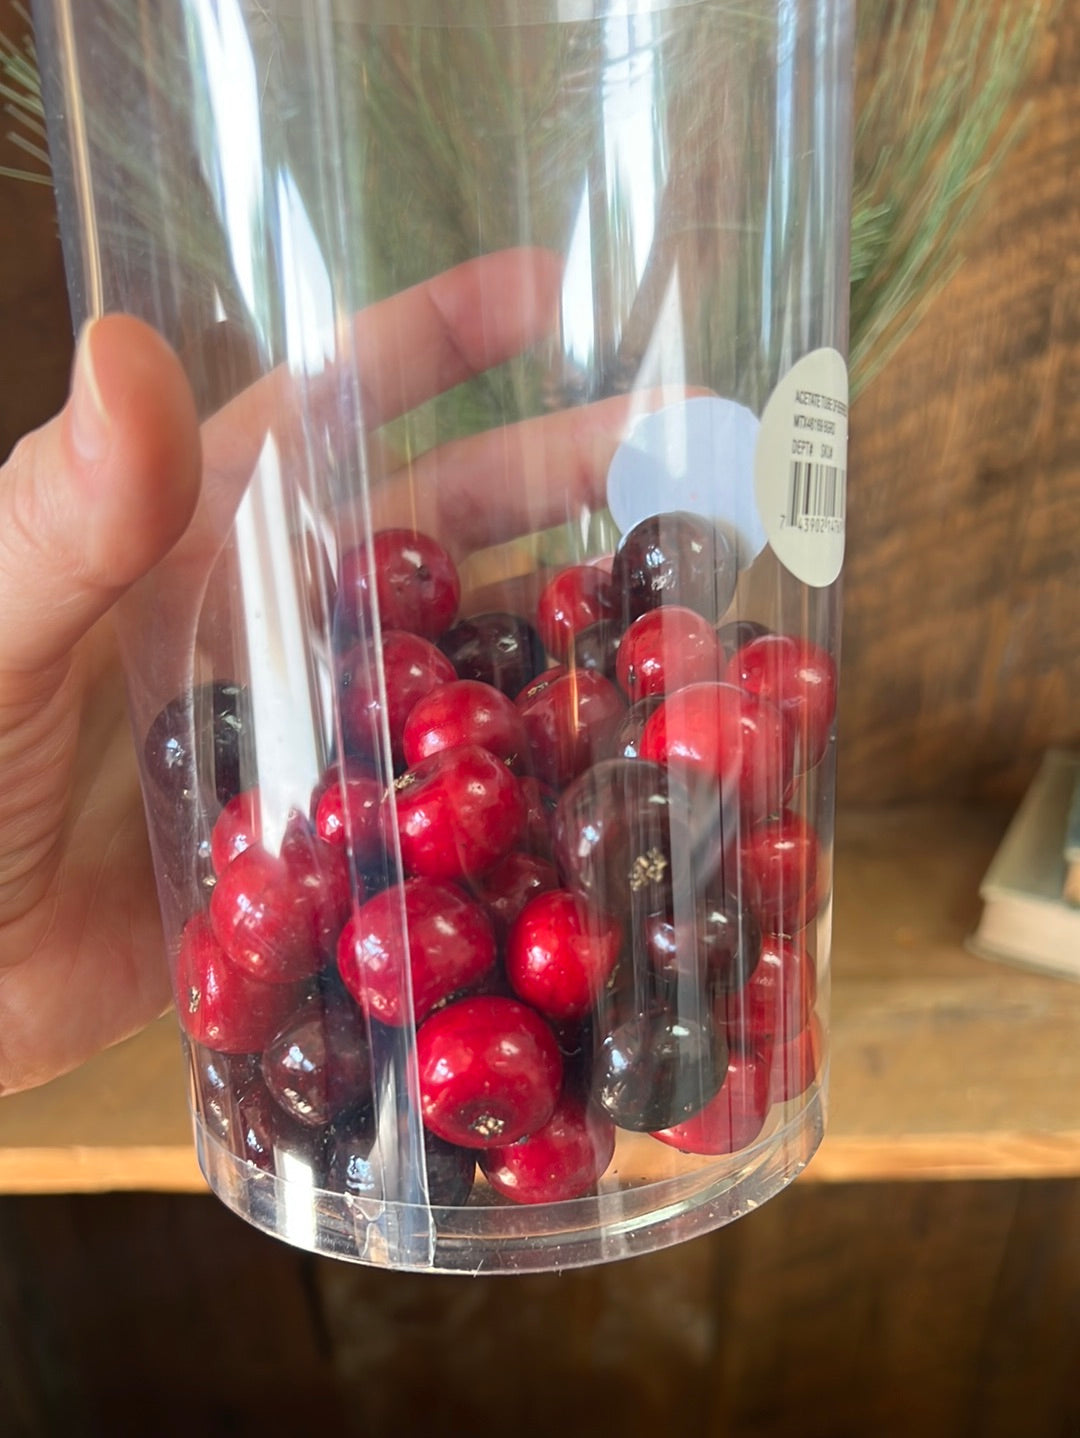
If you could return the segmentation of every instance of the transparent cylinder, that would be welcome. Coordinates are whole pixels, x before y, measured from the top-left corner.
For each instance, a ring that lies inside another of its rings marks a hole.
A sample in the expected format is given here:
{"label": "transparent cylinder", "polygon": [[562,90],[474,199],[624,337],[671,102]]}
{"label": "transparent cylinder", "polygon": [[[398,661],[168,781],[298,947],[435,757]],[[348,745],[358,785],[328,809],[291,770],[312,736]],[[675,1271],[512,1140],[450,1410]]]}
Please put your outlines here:
{"label": "transparent cylinder", "polygon": [[184,540],[121,604],[117,618],[202,1167],[214,1192],[253,1224],[305,1248],[396,1269],[526,1272],[621,1258],[703,1233],[755,1207],[793,1179],[820,1143],[824,1113],[839,596],[844,517],[852,0],[323,0],[180,0],[172,6],[39,0],[36,17],[66,258],[76,319],[120,309],[151,322],[181,354],[202,418],[202,499]]}

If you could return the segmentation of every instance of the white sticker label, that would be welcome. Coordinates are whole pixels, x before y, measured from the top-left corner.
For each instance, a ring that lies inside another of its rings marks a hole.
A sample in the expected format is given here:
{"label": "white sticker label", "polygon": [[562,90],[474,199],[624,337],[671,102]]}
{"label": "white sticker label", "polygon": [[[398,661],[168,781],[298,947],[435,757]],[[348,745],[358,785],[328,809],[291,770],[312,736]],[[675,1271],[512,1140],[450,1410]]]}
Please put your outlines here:
{"label": "white sticker label", "polygon": [[770,545],[783,565],[802,582],[813,587],[826,587],[839,577],[844,556],[848,430],[848,371],[843,356],[832,348],[822,348],[802,357],[781,380],[765,407],[758,436],[754,464],[757,505]]}

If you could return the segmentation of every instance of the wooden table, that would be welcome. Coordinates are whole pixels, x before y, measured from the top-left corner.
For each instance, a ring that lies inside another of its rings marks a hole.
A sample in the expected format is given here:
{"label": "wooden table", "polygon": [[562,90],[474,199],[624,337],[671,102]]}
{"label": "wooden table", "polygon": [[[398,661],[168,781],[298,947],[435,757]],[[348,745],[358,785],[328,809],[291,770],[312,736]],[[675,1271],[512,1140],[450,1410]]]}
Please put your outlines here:
{"label": "wooden table", "polygon": [[[966,952],[962,942],[978,916],[977,885],[1008,818],[998,809],[921,806],[909,809],[842,813],[838,829],[832,1024],[833,1047],[829,1134],[806,1176],[806,1180],[1080,1176],[1080,985],[982,961]],[[111,1190],[199,1191],[205,1186],[194,1162],[175,1025],[171,1016],[66,1077],[38,1090],[0,1101],[0,1193],[89,1192]]]}

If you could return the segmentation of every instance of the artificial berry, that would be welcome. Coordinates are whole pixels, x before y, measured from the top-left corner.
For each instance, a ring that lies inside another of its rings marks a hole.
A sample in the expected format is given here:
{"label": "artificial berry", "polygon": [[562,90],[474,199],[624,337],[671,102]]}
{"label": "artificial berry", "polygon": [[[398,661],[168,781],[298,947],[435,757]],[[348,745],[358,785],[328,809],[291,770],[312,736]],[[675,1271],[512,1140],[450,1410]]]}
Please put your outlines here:
{"label": "artificial berry", "polygon": [[739,863],[747,899],[761,920],[763,927],[791,934],[800,932],[817,914],[821,897],[821,852],[817,833],[807,822],[791,811],[784,811],[758,825],[742,838],[739,849]]}
{"label": "artificial berry", "polygon": [[731,1051],[727,1073],[719,1092],[702,1110],[678,1124],[653,1133],[653,1137],[685,1153],[713,1156],[734,1153],[746,1148],[756,1140],[763,1129],[770,1105],[770,1070],[760,1054]]}
{"label": "artificial berry", "polygon": [[568,885],[600,909],[625,917],[634,903],[645,912],[653,912],[670,899],[677,868],[687,866],[690,847],[690,799],[661,766],[641,760],[610,759],[595,765],[579,777],[560,797],[552,827],[555,860]]}
{"label": "artificial berry", "polygon": [[[454,885],[414,879],[382,892],[362,905],[345,925],[338,944],[338,970],[347,990],[366,1015],[392,1027],[423,1020],[432,1009],[453,995],[483,982],[495,965],[496,945],[493,927],[482,907],[464,896]],[[412,1004],[410,1012],[405,977],[408,964]]]}
{"label": "artificial berry", "polygon": [[368,1102],[371,1096],[371,1062],[365,1026],[349,1000],[313,999],[296,1012],[267,1045],[261,1060],[261,1072],[269,1092],[286,1114],[306,1126],[321,1127]]}
{"label": "artificial berry", "polygon": [[728,665],[727,681],[777,706],[789,727],[790,737],[800,769],[806,770],[818,763],[824,755],[836,709],[837,672],[835,663],[826,650],[806,640],[768,633],[753,639],[737,650]]}
{"label": "artificial berry", "polygon": [[677,1124],[699,1111],[717,1094],[727,1072],[728,1050],[724,1035],[715,1026],[671,1012],[666,1006],[653,1003],[620,1024],[603,1038],[594,1068],[593,1097],[618,1126],[635,1131],[650,1132]]}
{"label": "artificial berry", "polygon": [[619,611],[619,599],[610,574],[603,569],[590,565],[578,565],[562,570],[544,588],[537,603],[537,629],[548,652],[560,661],[568,659],[576,634],[601,620],[616,618]]}
{"label": "artificial berry", "polygon": [[713,625],[694,610],[678,606],[666,605],[646,612],[633,621],[619,644],[616,666],[617,680],[631,702],[720,678],[721,653]]}
{"label": "artificial berry", "polygon": [[814,1083],[820,1065],[823,1048],[823,1034],[821,1025],[816,1016],[812,1016],[810,1023],[785,1042],[776,1044],[772,1051],[770,1065],[770,1096],[773,1103],[783,1103],[799,1097]]}
{"label": "artificial berry", "polygon": [[668,766],[688,782],[718,784],[725,795],[736,796],[743,815],[749,822],[776,811],[791,791],[794,780],[794,757],[784,719],[774,706],[725,683],[698,683],[669,695],[647,722],[640,742],[640,756]]}
{"label": "artificial berry", "polygon": [[284,845],[280,855],[272,855],[259,844],[242,851],[221,874],[211,896],[210,915],[214,932],[231,962],[253,977],[276,983],[290,982],[313,975],[336,941],[350,903],[349,873],[343,852],[312,837],[302,842],[296,838]]}
{"label": "artificial berry", "polygon": [[625,702],[617,687],[596,671],[573,670],[540,687],[540,680],[536,680],[529,697],[519,696],[517,703],[525,724],[533,770],[539,779],[560,789],[588,767],[609,754],[613,735],[625,712]]}
{"label": "artificial berry", "polygon": [[471,880],[471,890],[492,916],[499,934],[505,935],[529,900],[538,894],[556,889],[559,885],[558,873],[552,864],[535,854],[515,851],[508,854],[483,875]]}
{"label": "artificial berry", "polygon": [[144,743],[145,766],[153,783],[174,803],[197,796],[199,789],[197,755],[201,752],[197,737],[209,730],[213,765],[207,787],[223,805],[243,788],[243,771],[249,768],[252,733],[250,702],[246,689],[236,683],[218,681],[200,686],[168,703],[152,722]]}
{"label": "artificial berry", "polygon": [[[328,1186],[353,1198],[383,1201],[389,1197],[387,1176],[376,1138],[374,1124],[370,1120],[353,1129],[335,1133],[330,1144]],[[476,1168],[475,1153],[445,1142],[425,1129],[423,1139],[427,1201],[434,1208],[460,1207],[466,1203],[474,1183]]]}
{"label": "artificial berry", "polygon": [[508,1146],[485,1150],[480,1157],[480,1166],[489,1184],[501,1195],[519,1204],[569,1201],[593,1192],[614,1156],[615,1130],[608,1117],[575,1097],[564,1097],[547,1123],[532,1134]]}
{"label": "artificial berry", "polygon": [[585,1017],[615,969],[622,945],[622,928],[616,919],[593,910],[577,895],[558,889],[531,897],[522,910],[508,935],[505,965],[510,984],[517,995],[552,1020],[571,1021]]}
{"label": "artificial berry", "polygon": [[604,619],[581,630],[574,635],[569,657],[571,668],[596,670],[613,682],[616,678],[617,657],[624,628],[618,620]]}
{"label": "artificial berry", "polygon": [[509,613],[493,612],[474,615],[460,621],[438,639],[438,646],[451,662],[459,678],[484,682],[513,698],[544,668],[544,647],[537,632],[525,619]]}
{"label": "artificial berry", "polygon": [[563,1067],[558,1045],[549,1027],[537,1013],[515,1000],[496,996],[460,1000],[434,1012],[418,1030],[416,1042],[421,1108],[425,1124],[443,1140],[471,1149],[501,1148],[541,1128],[554,1113],[562,1081]]}
{"label": "artificial berry", "polygon": [[347,849],[356,865],[363,869],[378,862],[383,855],[385,839],[385,821],[388,801],[385,787],[371,774],[347,773],[343,779],[335,779],[326,786],[317,801],[314,823],[318,837],[326,843]]}
{"label": "artificial berry", "polygon": [[615,757],[633,759],[639,757],[641,737],[648,720],[663,701],[658,695],[637,701],[625,713],[616,730],[612,742],[612,752]]}
{"label": "artificial berry", "polygon": [[528,743],[522,718],[511,699],[489,685],[474,680],[459,680],[438,687],[421,699],[412,710],[403,730],[403,748],[406,761],[411,767],[441,751],[469,744],[477,745],[516,768],[523,763],[527,755]]}
{"label": "artificial berry", "polygon": [[725,995],[717,1014],[724,1019],[731,1045],[741,1051],[761,1050],[775,1043],[784,1044],[800,1033],[809,1023],[816,998],[816,971],[813,959],[805,947],[795,939],[770,934],[764,937],[759,963],[743,988]]}
{"label": "artificial berry", "polygon": [[350,753],[360,758],[370,758],[379,755],[382,739],[378,671],[380,656],[385,680],[386,717],[395,765],[403,760],[403,735],[406,722],[415,704],[439,685],[452,682],[456,676],[450,661],[429,641],[418,635],[385,629],[379,641],[361,641],[350,648],[341,661],[339,677],[341,722],[346,745]]}
{"label": "artificial berry", "polygon": [[252,1054],[261,1051],[295,1008],[300,992],[295,985],[264,983],[230,964],[205,914],[198,914],[187,923],[182,934],[176,964],[177,1011],[184,1030],[194,1041],[226,1054]]}
{"label": "artificial berry", "polygon": [[402,630],[435,640],[455,622],[461,591],[457,570],[447,551],[432,538],[408,529],[389,529],[375,533],[370,542],[343,554],[340,567],[340,603],[346,628],[358,633],[372,622],[371,587],[374,583],[380,627],[385,630]]}
{"label": "artificial berry", "polygon": [[396,780],[394,798],[401,855],[407,874],[438,880],[464,878],[482,874],[515,846],[526,822],[526,801],[517,779],[497,757],[474,744],[437,753]]}
{"label": "artificial berry", "polygon": [[616,590],[623,598],[627,621],[662,605],[675,605],[693,609],[713,623],[727,610],[734,593],[738,570],[736,551],[724,528],[704,517],[677,511],[645,518],[624,536],[613,560],[612,575]]}
{"label": "artificial berry", "polygon": [[762,951],[761,927],[752,911],[740,905],[734,896],[715,884],[709,887],[699,903],[690,907],[670,905],[648,915],[643,927],[645,948],[654,971],[675,994],[688,985],[696,986],[709,1003],[717,996],[742,987],[756,970]]}

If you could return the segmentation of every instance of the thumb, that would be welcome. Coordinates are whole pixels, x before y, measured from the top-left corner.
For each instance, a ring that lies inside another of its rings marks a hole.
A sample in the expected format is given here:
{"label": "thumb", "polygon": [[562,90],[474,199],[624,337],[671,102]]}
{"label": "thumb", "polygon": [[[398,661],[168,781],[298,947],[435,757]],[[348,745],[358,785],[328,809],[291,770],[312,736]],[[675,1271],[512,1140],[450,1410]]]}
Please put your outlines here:
{"label": "thumb", "polygon": [[91,322],[82,331],[76,353],[70,398],[59,416],[21,441],[0,473],[0,679],[31,678],[54,667],[126,589],[167,553],[190,522],[198,495],[200,466],[199,425],[191,392],[176,355],[147,324],[117,314]]}

